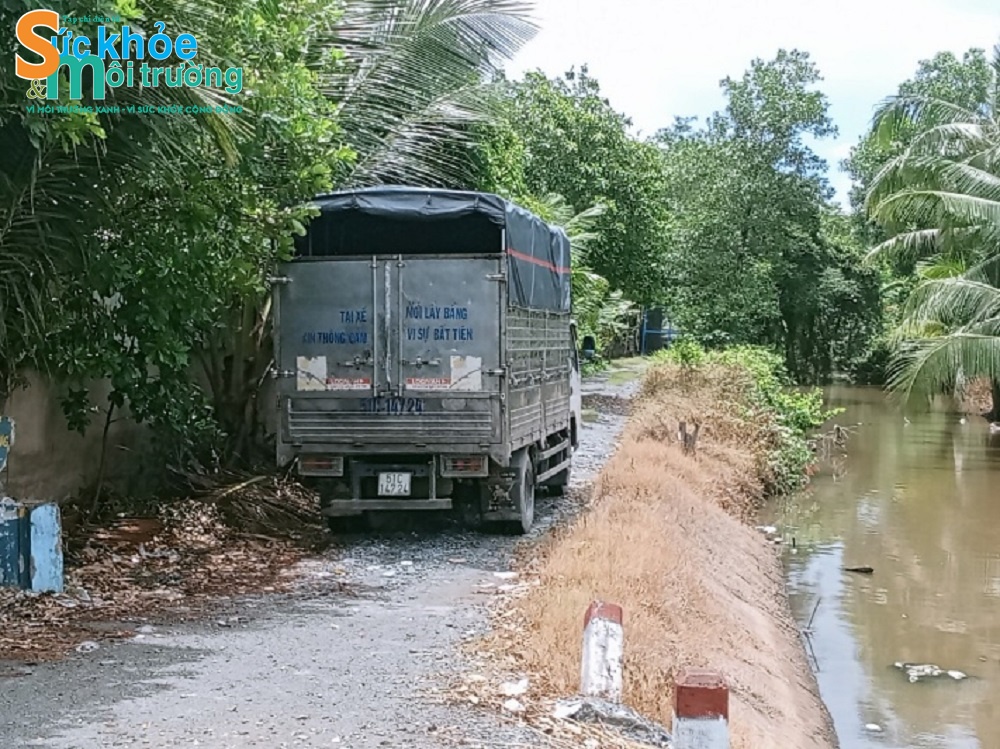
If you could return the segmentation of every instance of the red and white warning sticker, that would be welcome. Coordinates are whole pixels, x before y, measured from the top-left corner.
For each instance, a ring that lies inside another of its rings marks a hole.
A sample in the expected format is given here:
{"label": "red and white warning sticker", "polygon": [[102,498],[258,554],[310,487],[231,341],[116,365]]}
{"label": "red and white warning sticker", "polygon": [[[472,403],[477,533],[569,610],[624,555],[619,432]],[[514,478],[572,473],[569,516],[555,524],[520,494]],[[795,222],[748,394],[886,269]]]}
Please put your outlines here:
{"label": "red and white warning sticker", "polygon": [[367,390],[371,388],[371,382],[370,378],[342,378],[328,377],[326,380],[326,390]]}
{"label": "red and white warning sticker", "polygon": [[406,379],[406,385],[411,388],[422,390],[447,390],[451,388],[451,382],[450,378],[417,378],[411,377]]}

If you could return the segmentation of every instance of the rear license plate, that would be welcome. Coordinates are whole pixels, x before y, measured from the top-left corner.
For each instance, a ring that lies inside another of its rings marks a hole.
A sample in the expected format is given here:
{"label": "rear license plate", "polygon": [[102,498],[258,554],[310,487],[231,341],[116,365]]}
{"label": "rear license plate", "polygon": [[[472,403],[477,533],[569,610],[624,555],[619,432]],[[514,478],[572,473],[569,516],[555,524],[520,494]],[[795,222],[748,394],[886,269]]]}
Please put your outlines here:
{"label": "rear license plate", "polygon": [[379,473],[378,478],[378,494],[381,496],[409,496],[411,491],[411,473],[405,473],[393,472],[391,473]]}

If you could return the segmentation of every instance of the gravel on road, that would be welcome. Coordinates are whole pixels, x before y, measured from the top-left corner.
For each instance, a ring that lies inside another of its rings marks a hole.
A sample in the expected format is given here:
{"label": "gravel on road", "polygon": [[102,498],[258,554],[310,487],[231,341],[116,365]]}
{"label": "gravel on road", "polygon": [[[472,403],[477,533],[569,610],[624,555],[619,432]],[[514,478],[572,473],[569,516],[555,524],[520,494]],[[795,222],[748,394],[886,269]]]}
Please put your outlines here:
{"label": "gravel on road", "polygon": [[598,418],[585,424],[574,460],[570,495],[561,499],[539,497],[535,527],[527,537],[494,536],[459,530],[445,519],[421,520],[418,527],[340,538],[329,551],[289,571],[297,576],[296,593],[258,596],[229,601],[211,620],[194,625],[144,624],[133,639],[105,644],[61,662],[30,665],[0,676],[0,746],[16,749],[106,749],[110,747],[200,747],[204,749],[366,747],[537,746],[536,735],[487,711],[449,705],[435,695],[447,686],[441,676],[465,668],[458,650],[463,639],[480,635],[488,628],[485,593],[506,583],[518,543],[536,541],[578,509],[587,486],[613,450],[625,420],[624,401],[635,392],[635,383],[588,382],[585,390],[585,406],[598,412]]}

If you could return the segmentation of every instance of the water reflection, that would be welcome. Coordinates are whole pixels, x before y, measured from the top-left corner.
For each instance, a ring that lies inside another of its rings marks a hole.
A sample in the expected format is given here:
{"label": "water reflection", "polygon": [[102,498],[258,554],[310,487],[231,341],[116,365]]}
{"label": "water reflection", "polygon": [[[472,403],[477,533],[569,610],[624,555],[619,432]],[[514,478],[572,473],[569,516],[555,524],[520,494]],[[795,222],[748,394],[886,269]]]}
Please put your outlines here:
{"label": "water reflection", "polygon": [[[964,423],[942,403],[929,412],[903,414],[892,407],[878,390],[842,387],[828,390],[828,404],[848,409],[835,422],[852,427],[846,455],[824,467],[804,494],[771,509],[771,522],[796,539],[796,553],[787,552],[788,576],[793,610],[804,628],[812,616],[810,641],[818,670],[818,679],[844,749],[902,748],[994,749],[1000,747],[1000,708],[990,696],[1000,690],[1000,441],[989,439],[985,420],[974,416]],[[892,664],[897,661],[930,663],[971,674],[967,681],[935,680],[913,684]],[[843,572],[841,566],[874,566],[871,577]],[[871,722],[883,728],[878,733],[865,729]]]}

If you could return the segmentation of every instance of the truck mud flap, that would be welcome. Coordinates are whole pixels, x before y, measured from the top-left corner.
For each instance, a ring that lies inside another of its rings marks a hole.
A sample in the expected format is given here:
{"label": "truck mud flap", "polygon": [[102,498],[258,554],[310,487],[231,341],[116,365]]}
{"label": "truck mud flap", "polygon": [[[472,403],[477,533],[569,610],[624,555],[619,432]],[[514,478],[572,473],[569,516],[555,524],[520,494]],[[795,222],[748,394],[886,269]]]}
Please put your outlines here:
{"label": "truck mud flap", "polygon": [[512,468],[504,468],[491,474],[486,481],[483,514],[484,520],[504,520],[517,519],[519,515],[513,498],[511,494],[511,490],[517,478],[517,472]]}

